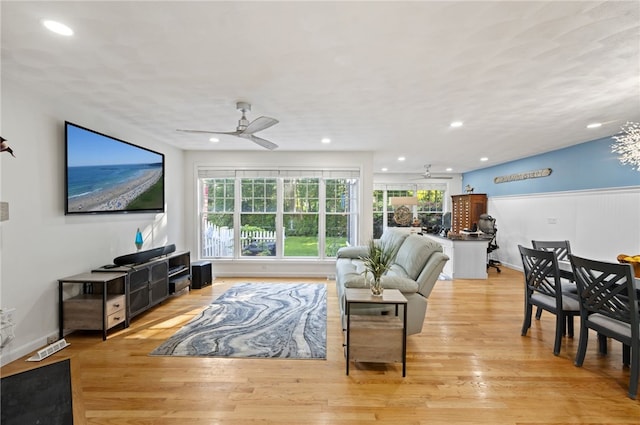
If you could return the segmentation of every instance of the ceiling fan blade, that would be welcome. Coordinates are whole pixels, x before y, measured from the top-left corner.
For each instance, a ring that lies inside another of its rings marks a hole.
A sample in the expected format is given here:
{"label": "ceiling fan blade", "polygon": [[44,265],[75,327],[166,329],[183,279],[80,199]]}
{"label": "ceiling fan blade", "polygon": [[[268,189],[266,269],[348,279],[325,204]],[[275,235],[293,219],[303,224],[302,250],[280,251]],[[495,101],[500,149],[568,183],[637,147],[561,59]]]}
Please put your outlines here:
{"label": "ceiling fan blade", "polygon": [[241,134],[238,136],[248,139],[261,146],[267,149],[272,150],[278,148],[278,145],[265,139],[249,134]]}
{"label": "ceiling fan blade", "polygon": [[254,120],[241,132],[247,135],[250,135],[256,132],[263,130],[272,126],[278,123],[279,121],[273,118],[263,116]]}
{"label": "ceiling fan blade", "polygon": [[224,132],[208,131],[196,130],[182,129],[178,129],[176,130],[182,132],[195,133],[216,134],[238,136],[241,132],[237,131],[229,132]]}

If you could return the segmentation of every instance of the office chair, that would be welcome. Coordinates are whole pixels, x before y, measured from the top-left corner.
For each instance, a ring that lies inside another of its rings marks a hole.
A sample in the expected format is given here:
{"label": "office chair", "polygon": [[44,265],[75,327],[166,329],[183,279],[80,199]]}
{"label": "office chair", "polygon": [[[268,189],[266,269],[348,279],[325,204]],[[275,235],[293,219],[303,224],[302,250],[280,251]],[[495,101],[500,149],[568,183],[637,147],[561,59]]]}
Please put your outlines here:
{"label": "office chair", "polygon": [[490,259],[490,254],[499,248],[496,241],[497,229],[495,225],[495,219],[489,215],[485,213],[480,215],[478,221],[477,225],[479,230],[486,234],[491,236],[487,248],[487,270],[492,267],[496,269],[499,274],[501,271],[500,266],[502,265],[499,261]]}

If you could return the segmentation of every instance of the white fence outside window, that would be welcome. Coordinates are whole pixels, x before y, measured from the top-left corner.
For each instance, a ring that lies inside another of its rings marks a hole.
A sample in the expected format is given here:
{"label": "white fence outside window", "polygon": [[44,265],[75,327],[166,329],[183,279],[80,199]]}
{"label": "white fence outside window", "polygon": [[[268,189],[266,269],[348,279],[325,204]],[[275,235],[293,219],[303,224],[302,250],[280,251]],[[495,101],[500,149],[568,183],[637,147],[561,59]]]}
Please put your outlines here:
{"label": "white fence outside window", "polygon": [[[233,257],[234,239],[234,229],[223,226],[218,226],[207,221],[203,227],[202,255],[204,258],[227,257]],[[242,231],[240,234],[240,246],[242,247],[244,255],[258,255],[252,252],[249,248],[254,246],[259,247],[265,246],[272,250],[270,255],[275,255],[275,248],[277,244],[275,231]],[[265,250],[259,250],[265,252]]]}

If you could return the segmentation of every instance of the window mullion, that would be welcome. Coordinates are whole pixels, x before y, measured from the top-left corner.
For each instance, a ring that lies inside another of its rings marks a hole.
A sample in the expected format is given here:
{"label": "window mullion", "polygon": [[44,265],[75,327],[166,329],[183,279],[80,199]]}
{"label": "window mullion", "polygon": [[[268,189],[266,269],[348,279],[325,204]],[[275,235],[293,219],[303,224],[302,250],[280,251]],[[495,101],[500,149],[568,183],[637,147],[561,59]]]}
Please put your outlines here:
{"label": "window mullion", "polygon": [[324,178],[320,178],[318,184],[318,215],[319,213],[318,222],[318,254],[321,259],[326,259],[326,253],[325,249],[326,245],[326,216],[327,212],[326,201],[326,186]]}
{"label": "window mullion", "polygon": [[240,258],[241,249],[242,249],[240,242],[241,224],[242,196],[242,185],[240,177],[236,176],[235,178],[234,191],[234,209],[233,213],[234,239],[234,247],[233,258],[236,259]]}
{"label": "window mullion", "polygon": [[281,176],[276,179],[277,184],[276,186],[277,190],[276,194],[277,198],[276,223],[276,236],[278,249],[276,249],[276,258],[284,258],[285,238],[283,222],[284,196],[284,180]]}

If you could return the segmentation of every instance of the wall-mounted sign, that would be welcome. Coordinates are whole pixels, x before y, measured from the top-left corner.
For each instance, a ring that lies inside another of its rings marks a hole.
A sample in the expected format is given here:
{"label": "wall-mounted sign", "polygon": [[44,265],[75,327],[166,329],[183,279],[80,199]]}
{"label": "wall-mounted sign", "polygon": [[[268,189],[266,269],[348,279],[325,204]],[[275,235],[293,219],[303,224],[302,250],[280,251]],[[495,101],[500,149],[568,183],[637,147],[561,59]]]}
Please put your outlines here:
{"label": "wall-mounted sign", "polygon": [[545,177],[549,176],[552,172],[552,168],[546,168],[544,169],[536,170],[527,172],[512,174],[504,176],[499,176],[494,178],[494,184],[523,180],[533,178]]}

